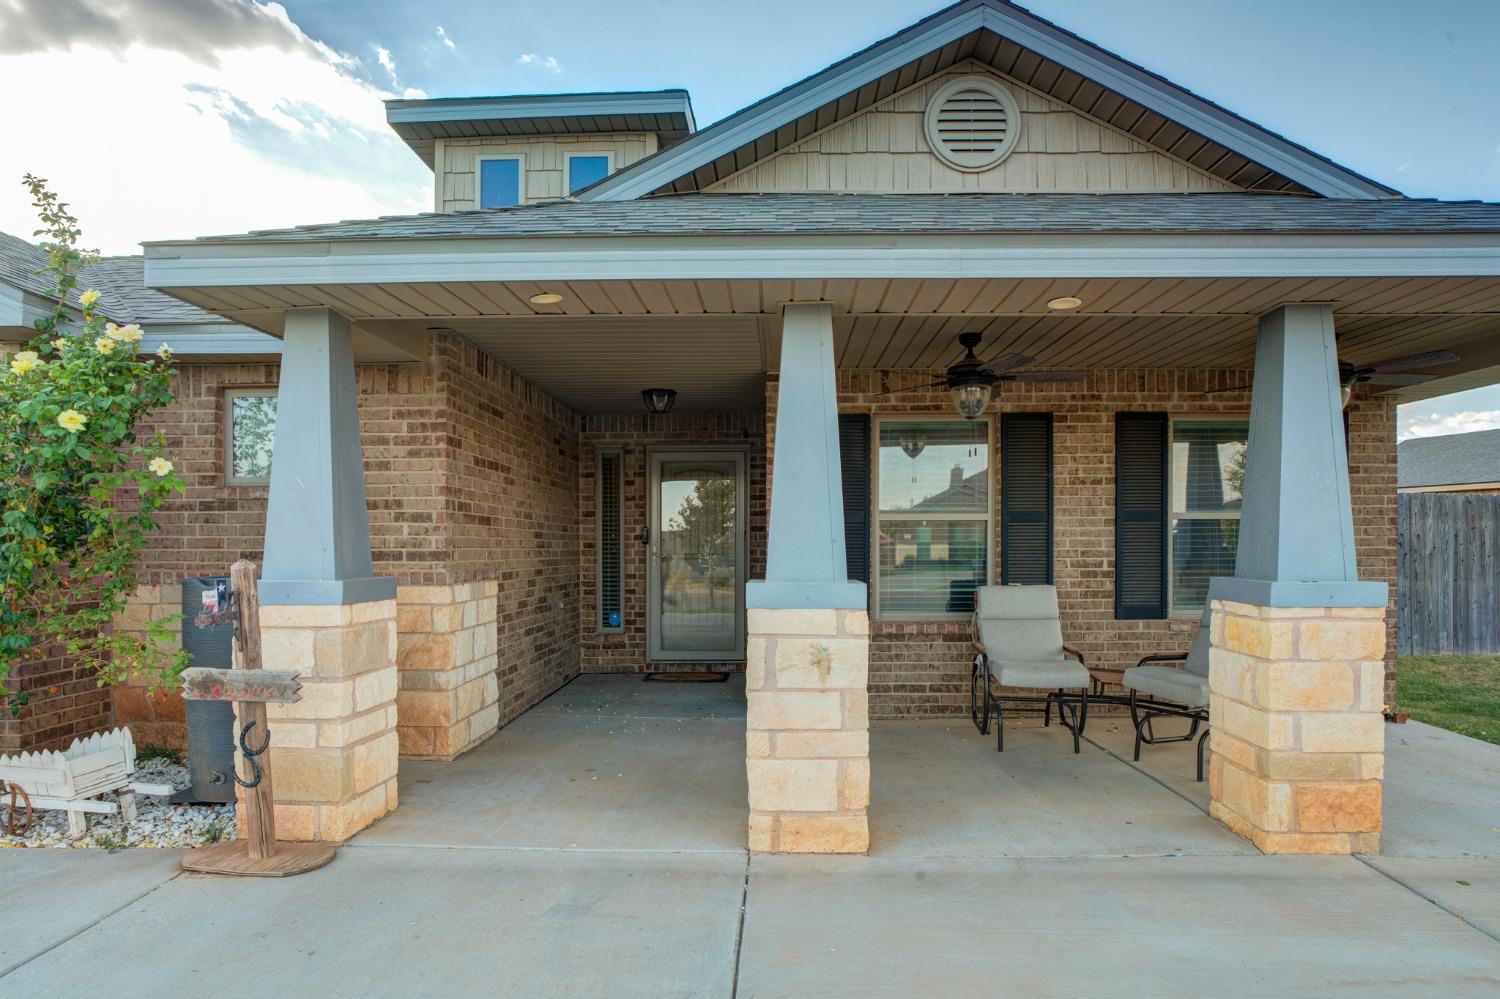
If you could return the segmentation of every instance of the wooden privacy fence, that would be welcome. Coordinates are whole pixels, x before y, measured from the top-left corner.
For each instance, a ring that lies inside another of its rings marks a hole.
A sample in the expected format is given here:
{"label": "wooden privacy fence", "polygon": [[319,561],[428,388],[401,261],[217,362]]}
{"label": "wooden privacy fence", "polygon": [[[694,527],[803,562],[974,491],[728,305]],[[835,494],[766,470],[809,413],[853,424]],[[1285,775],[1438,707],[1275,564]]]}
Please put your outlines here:
{"label": "wooden privacy fence", "polygon": [[1411,493],[1398,495],[1398,650],[1404,653],[1500,653],[1500,494],[1452,493]]}

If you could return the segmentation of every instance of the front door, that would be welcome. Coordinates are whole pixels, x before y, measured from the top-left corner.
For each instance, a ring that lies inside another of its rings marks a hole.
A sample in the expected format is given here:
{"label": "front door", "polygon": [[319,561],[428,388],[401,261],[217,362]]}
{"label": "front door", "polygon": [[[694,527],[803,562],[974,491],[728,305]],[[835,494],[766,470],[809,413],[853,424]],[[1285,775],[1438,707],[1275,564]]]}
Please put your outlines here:
{"label": "front door", "polygon": [[744,658],[745,506],[745,455],[740,452],[708,451],[662,451],[648,453],[650,499],[647,568],[648,606],[648,653],[651,660],[682,661],[738,661]]}

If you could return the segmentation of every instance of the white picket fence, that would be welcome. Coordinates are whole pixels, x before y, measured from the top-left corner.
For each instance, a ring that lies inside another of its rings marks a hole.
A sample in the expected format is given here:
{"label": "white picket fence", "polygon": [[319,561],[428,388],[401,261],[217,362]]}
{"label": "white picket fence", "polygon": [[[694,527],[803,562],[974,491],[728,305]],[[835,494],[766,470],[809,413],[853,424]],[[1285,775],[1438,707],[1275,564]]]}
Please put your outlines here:
{"label": "white picket fence", "polygon": [[[168,795],[174,792],[170,785],[134,781],[136,750],[129,728],[118,728],[76,740],[64,751],[27,752],[14,756],[0,756],[0,780],[18,786],[26,792],[33,808],[67,810],[70,835],[79,836],[86,832],[86,814],[119,814],[128,821],[136,817],[134,794]],[[97,796],[115,792],[118,801],[99,801]]]}

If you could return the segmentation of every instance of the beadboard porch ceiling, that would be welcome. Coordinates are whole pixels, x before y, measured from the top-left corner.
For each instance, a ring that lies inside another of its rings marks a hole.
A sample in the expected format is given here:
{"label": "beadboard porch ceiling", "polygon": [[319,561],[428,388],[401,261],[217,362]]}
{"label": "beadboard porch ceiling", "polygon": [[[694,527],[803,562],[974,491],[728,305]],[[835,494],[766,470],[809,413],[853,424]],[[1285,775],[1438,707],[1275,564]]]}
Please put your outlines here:
{"label": "beadboard porch ceiling", "polygon": [[[638,390],[657,384],[678,388],[684,410],[747,409],[763,404],[762,376],[779,355],[780,306],[792,301],[832,301],[835,308],[836,363],[843,368],[929,369],[946,367],[962,355],[956,336],[965,329],[983,331],[982,358],[1012,351],[1034,356],[1039,367],[1126,367],[1248,369],[1252,366],[1257,317],[1287,301],[1334,302],[1341,360],[1367,364],[1397,355],[1448,347],[1461,355],[1461,362],[1430,371],[1442,381],[1399,390],[1401,399],[1414,399],[1500,381],[1500,279],[1489,277],[1353,278],[1108,278],[1048,279],[665,280],[225,286],[173,289],[174,295],[248,325],[279,334],[286,308],[331,306],[354,320],[358,329],[388,334],[449,327],[582,413],[629,410],[639,406]],[[1076,296],[1085,303],[1073,312],[1052,312],[1045,303],[1060,296]],[[529,298],[544,291],[563,296],[555,305],[532,305]]]}

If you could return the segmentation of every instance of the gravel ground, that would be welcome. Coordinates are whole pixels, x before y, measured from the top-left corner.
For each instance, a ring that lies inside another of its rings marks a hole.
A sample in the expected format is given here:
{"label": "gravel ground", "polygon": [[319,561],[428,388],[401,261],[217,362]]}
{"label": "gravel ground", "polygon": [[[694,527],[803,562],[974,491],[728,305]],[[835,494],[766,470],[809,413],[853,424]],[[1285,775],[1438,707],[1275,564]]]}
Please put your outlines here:
{"label": "gravel ground", "polygon": [[[88,833],[77,839],[68,838],[66,812],[59,810],[41,810],[34,812],[32,826],[21,836],[0,835],[0,848],[15,847],[52,848],[193,847],[235,837],[235,809],[233,805],[170,805],[165,797],[137,794],[137,819],[125,824],[118,815],[88,815]],[[137,762],[136,780],[153,783],[169,783],[180,789],[190,786],[189,772],[186,766],[158,758]]]}

